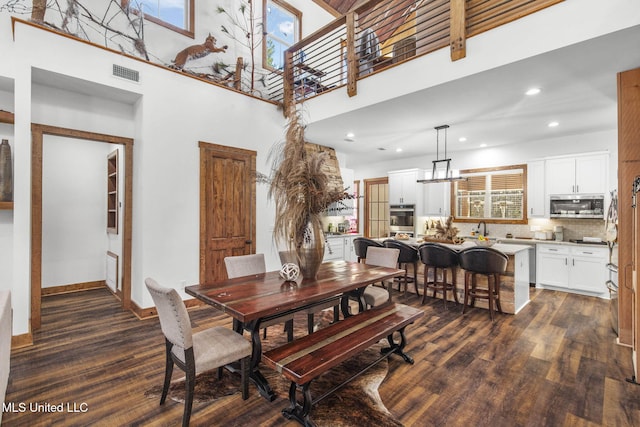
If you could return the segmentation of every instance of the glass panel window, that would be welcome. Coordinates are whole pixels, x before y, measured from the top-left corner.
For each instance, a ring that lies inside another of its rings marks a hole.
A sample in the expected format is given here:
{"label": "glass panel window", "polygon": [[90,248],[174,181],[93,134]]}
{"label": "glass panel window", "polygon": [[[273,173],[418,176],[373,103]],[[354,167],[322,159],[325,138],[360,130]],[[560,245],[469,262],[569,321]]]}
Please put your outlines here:
{"label": "glass panel window", "polygon": [[265,33],[263,43],[263,67],[267,69],[278,70],[283,70],[284,66],[284,51],[300,40],[301,30],[300,26],[302,14],[297,10],[281,0],[263,0],[263,24],[265,29]]}
{"label": "glass panel window", "polygon": [[147,19],[151,21],[175,30],[189,32],[189,36],[193,30],[192,13],[194,0],[138,0],[134,2],[130,0],[123,0],[123,4],[130,3],[135,6],[139,6]]}
{"label": "glass panel window", "polygon": [[471,222],[482,220],[489,222],[520,223],[527,223],[524,214],[526,210],[526,165],[516,165],[498,168],[460,171],[461,176],[468,180],[455,182],[452,188],[452,200],[454,204],[453,209],[455,221],[464,222]]}

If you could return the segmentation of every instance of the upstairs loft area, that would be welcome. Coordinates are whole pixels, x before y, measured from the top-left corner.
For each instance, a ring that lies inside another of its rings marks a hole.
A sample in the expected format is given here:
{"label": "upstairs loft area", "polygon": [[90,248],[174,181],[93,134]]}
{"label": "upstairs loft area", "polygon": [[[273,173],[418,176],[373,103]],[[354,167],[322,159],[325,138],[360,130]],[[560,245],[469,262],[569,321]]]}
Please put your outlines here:
{"label": "upstairs loft area", "polygon": [[286,50],[283,68],[272,73],[269,79],[269,99],[284,104],[286,112],[289,102],[299,102],[346,86],[349,97],[357,95],[358,81],[369,76],[448,46],[452,62],[466,57],[466,39],[558,3],[564,0],[419,0],[370,0],[327,25]]}

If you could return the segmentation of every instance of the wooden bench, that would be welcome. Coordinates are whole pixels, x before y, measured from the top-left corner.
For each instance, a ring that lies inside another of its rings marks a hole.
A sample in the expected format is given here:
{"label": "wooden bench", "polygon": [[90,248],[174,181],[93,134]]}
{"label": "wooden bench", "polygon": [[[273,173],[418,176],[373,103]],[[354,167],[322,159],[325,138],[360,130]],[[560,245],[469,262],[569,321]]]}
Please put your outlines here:
{"label": "wooden bench", "polygon": [[[315,426],[310,418],[311,407],[393,353],[400,355],[407,363],[414,364],[413,359],[403,351],[406,344],[404,328],[424,315],[423,311],[409,306],[393,303],[390,303],[362,312],[277,348],[265,352],[261,357],[264,364],[282,374],[292,382],[289,391],[290,406],[281,412],[288,419],[294,419],[306,426]],[[315,400],[311,398],[310,387],[311,382],[325,372],[372,346],[383,338],[387,338],[390,346],[382,349],[380,358],[342,383]],[[398,331],[401,341],[397,344],[392,337]],[[296,395],[299,391],[304,399],[300,403]]]}

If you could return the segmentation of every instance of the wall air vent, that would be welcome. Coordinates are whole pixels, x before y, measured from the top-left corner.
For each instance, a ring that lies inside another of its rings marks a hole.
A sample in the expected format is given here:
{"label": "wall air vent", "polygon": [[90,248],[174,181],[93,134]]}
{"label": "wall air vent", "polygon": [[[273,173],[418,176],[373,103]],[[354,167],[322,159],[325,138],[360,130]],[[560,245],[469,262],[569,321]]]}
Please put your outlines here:
{"label": "wall air vent", "polygon": [[113,75],[118,77],[132,81],[139,82],[139,72],[119,65],[113,64]]}

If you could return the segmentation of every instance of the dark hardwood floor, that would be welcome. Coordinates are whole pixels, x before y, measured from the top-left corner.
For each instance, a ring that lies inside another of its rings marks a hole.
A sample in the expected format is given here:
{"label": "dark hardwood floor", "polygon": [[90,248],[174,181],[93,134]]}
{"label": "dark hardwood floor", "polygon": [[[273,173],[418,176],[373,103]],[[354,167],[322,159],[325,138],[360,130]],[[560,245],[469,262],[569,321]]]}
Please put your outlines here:
{"label": "dark hardwood floor", "polygon": [[[493,324],[485,310],[473,310],[462,317],[461,307],[450,304],[446,311],[441,300],[431,300],[423,307],[414,294],[405,301],[402,295],[394,293],[394,299],[424,309],[426,314],[420,322],[407,328],[408,352],[416,359],[413,367],[392,357],[387,378],[379,388],[387,408],[407,426],[640,426],[640,387],[624,380],[632,375],[631,349],[615,345],[615,335],[610,327],[608,301],[558,292],[532,290],[532,302],[517,315],[499,315]],[[184,405],[170,401],[160,407],[158,400],[145,397],[144,392],[163,381],[164,343],[157,319],[139,320],[121,309],[107,289],[44,297],[42,304],[42,328],[34,333],[35,346],[12,351],[10,380],[5,401],[26,406],[26,412],[4,412],[2,426],[87,425],[179,425]],[[259,396],[251,384],[249,400],[243,401],[238,394],[212,404],[194,403],[191,425],[258,426],[297,425],[284,419],[280,412],[287,402],[281,398],[269,403]],[[189,310],[195,329],[216,325],[231,326],[230,318],[209,307]],[[64,413],[28,410],[31,403],[64,404]],[[269,334],[281,333],[277,328],[270,328]]]}

